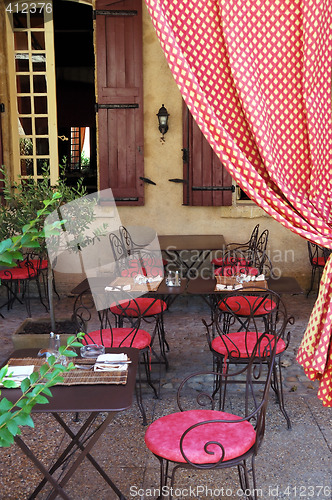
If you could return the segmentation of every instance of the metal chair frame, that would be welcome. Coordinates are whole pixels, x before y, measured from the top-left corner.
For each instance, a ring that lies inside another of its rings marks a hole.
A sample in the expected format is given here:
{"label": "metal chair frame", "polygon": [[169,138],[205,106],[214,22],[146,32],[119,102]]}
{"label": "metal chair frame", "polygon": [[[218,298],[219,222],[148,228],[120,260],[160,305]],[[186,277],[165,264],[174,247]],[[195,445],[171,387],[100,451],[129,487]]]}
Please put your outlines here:
{"label": "metal chair frame", "polygon": [[[320,246],[309,241],[307,243],[308,249],[309,259],[311,267],[311,280],[309,289],[307,293],[307,297],[308,297],[313,288],[315,280],[316,275],[318,272],[318,283],[320,282],[321,276],[326,263],[331,252],[331,250]],[[323,259],[324,264],[322,266],[319,262]],[[317,292],[318,294],[318,289]]]}
{"label": "metal chair frame", "polygon": [[[98,343],[106,347],[132,347],[136,336],[141,332],[148,333],[141,329],[141,316],[137,315],[129,328],[120,327],[116,325],[112,325],[109,310],[106,309],[102,311],[98,311],[98,316],[100,325],[99,329]],[[87,344],[96,343],[96,338],[91,337],[91,330],[89,330],[89,324],[95,311],[96,311],[93,296],[85,291],[78,295],[75,301],[73,318],[76,323],[78,331],[82,331],[86,334],[82,340],[82,344]],[[156,398],[159,398],[159,393],[153,383],[151,377],[150,344],[148,347],[139,349],[138,377],[136,387],[136,395],[137,403],[143,419],[143,425],[147,425],[146,412],[143,404],[142,389],[142,365],[143,365],[147,384],[152,388]],[[132,320],[131,309],[138,307],[134,297],[128,297],[130,301],[129,305],[117,305],[122,308],[124,316]],[[119,344],[113,345],[114,339],[113,334],[119,333],[123,328],[123,335]],[[111,344],[105,341],[106,331],[111,339]],[[131,336],[130,345],[125,345],[126,342]],[[116,300],[116,291],[113,296]]]}
{"label": "metal chair frame", "polygon": [[[237,384],[240,376],[243,380],[244,388],[243,393],[235,392],[233,402],[238,395],[237,402],[242,409],[235,414],[241,417],[241,421],[251,422],[256,431],[256,437],[255,442],[249,450],[242,455],[229,460],[224,460],[225,451],[222,440],[216,434],[214,440],[206,443],[202,448],[209,456],[215,453],[209,449],[211,445],[216,445],[221,451],[221,458],[212,463],[194,463],[186,456],[185,445],[185,440],[190,438],[190,433],[200,426],[206,426],[219,423],[228,424],[235,423],[235,420],[222,419],[222,414],[216,411],[216,416],[214,420],[209,419],[192,425],[187,428],[180,438],[180,449],[184,462],[175,462],[154,453],[160,464],[160,499],[164,498],[163,492],[169,483],[168,491],[172,492],[175,482],[175,474],[182,469],[188,469],[209,471],[237,467],[241,489],[244,493],[244,498],[257,500],[257,486],[255,464],[255,458],[262,443],[265,431],[266,413],[269,392],[274,366],[276,345],[275,336],[272,340],[263,334],[259,339],[245,365],[238,367],[233,371],[204,371],[188,376],[181,384],[177,393],[177,401],[180,412],[186,412],[186,405],[188,401],[189,409],[193,409],[193,403],[188,394],[190,390],[194,394],[195,406],[201,409],[217,410],[225,406],[223,399],[223,387],[228,386],[233,378]],[[208,377],[219,380],[218,388],[212,387]],[[258,383],[263,384],[263,392],[258,391]],[[264,338],[268,341],[262,351],[261,347]],[[198,393],[198,386],[203,387]],[[170,464],[174,465],[170,472]],[[198,377],[198,383],[193,379]],[[233,407],[230,412],[234,414]],[[172,498],[171,494],[168,498]]]}
{"label": "metal chair frame", "polygon": [[[252,290],[246,288],[245,292],[228,292],[219,300],[212,320],[209,325],[203,320],[206,329],[207,339],[209,347],[213,355],[213,366],[218,369],[223,366],[227,368],[231,363],[238,364],[248,363],[250,356],[249,340],[253,333],[258,337],[263,334],[275,335],[278,341],[282,341],[284,346],[281,352],[277,352],[273,368],[273,374],[271,382],[271,386],[276,396],[279,407],[286,420],[287,427],[291,429],[291,422],[285,408],[282,379],[281,364],[282,355],[288,348],[291,334],[287,327],[294,324],[294,318],[288,315],[286,307],[280,296],[270,289]],[[242,336],[246,349],[246,356],[240,355],[240,350],[231,334],[243,332]],[[220,337],[225,353],[217,352],[213,347],[213,339]],[[245,309],[245,313],[241,312]]]}
{"label": "metal chair frame", "polygon": [[[155,256],[144,247],[139,246],[135,248],[131,245],[129,249],[124,243],[124,238],[121,238],[119,234],[112,232],[109,236],[112,251],[117,273],[119,277],[128,270],[128,265],[132,260],[137,263],[137,269],[142,269],[143,274],[146,267],[153,275],[157,275],[160,263],[155,261]],[[142,320],[149,324],[154,324],[154,328],[152,336],[152,342],[151,346],[158,363],[164,362],[167,369],[168,367],[167,352],[169,348],[166,338],[164,324],[163,314],[167,307],[167,303],[156,296],[152,296],[150,306],[144,309],[142,316]],[[153,313],[152,307],[156,300],[161,300],[162,309],[158,314]],[[153,348],[153,343],[158,337],[160,357]],[[123,326],[123,317],[116,315],[117,326]],[[119,229],[123,234],[127,234],[126,241],[132,241],[128,232],[124,233],[123,227]],[[135,299],[138,306],[146,299],[139,297]],[[135,272],[135,268],[131,271]]]}

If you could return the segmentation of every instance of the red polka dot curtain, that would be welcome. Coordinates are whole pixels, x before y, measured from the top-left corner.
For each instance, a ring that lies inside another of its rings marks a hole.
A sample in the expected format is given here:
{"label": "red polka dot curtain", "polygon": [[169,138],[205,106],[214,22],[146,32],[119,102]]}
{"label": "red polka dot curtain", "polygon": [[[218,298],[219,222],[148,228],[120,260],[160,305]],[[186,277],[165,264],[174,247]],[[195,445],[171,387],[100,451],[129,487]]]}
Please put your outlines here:
{"label": "red polka dot curtain", "polygon": [[[331,91],[332,31],[332,4],[330,0],[186,0],[146,0],[150,15],[173,75],[192,114],[211,145],[234,179],[249,196],[271,216],[292,231],[305,238],[332,249],[331,213],[332,145]],[[298,359],[311,379],[320,379],[319,396],[327,406],[332,406],[332,352],[331,341],[332,297],[331,291],[332,263],[331,257],[326,266],[319,295],[298,354]]]}

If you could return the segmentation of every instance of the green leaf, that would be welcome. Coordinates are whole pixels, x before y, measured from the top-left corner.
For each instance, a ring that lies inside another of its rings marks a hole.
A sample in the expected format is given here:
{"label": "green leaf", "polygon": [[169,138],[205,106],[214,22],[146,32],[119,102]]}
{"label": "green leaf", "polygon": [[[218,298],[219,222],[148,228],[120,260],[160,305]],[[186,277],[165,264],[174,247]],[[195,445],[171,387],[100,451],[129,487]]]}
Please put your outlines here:
{"label": "green leaf", "polygon": [[36,396],[35,400],[36,404],[47,404],[49,402],[47,398],[39,394],[39,395]]}
{"label": "green leaf", "polygon": [[13,243],[13,241],[10,237],[9,239],[4,240],[0,242],[0,253],[2,253],[6,250],[12,247]]}
{"label": "green leaf", "polygon": [[17,424],[14,420],[12,420],[8,422],[7,427],[10,433],[14,436],[16,436],[19,431],[19,428]]}
{"label": "green leaf", "polygon": [[41,388],[41,392],[42,392],[47,395],[47,396],[52,397],[52,393],[48,388],[48,387],[43,386],[42,390]]}
{"label": "green leaf", "polygon": [[2,398],[0,402],[0,413],[2,413],[2,411],[9,411],[14,406],[12,402],[11,402],[6,398]]}
{"label": "green leaf", "polygon": [[3,381],[3,386],[6,388],[14,388],[18,387],[18,383],[13,380],[9,379],[7,379]]}
{"label": "green leaf", "polygon": [[30,378],[30,380],[31,384],[35,384],[39,378],[39,373],[37,372],[32,372],[29,378]]}
{"label": "green leaf", "polygon": [[0,425],[1,425],[7,422],[11,417],[12,416],[10,412],[4,412],[6,413],[2,413],[0,417]]}
{"label": "green leaf", "polygon": [[0,261],[6,265],[8,264],[12,264],[14,259],[11,253],[7,252],[6,253],[2,253],[0,256]]}
{"label": "green leaf", "polygon": [[4,365],[0,370],[0,380],[1,380],[7,375],[8,369],[8,365]]}
{"label": "green leaf", "polygon": [[40,367],[39,372],[41,377],[44,377],[45,373],[49,370],[49,365],[45,363],[46,364],[44,364]]}
{"label": "green leaf", "polygon": [[29,378],[25,378],[21,383],[21,388],[22,392],[26,392],[28,390],[31,385],[30,380]]}
{"label": "green leaf", "polygon": [[30,415],[29,414],[25,414],[21,413],[15,418],[16,423],[21,426],[24,425],[26,425],[30,427],[34,427],[34,424],[32,419]]}

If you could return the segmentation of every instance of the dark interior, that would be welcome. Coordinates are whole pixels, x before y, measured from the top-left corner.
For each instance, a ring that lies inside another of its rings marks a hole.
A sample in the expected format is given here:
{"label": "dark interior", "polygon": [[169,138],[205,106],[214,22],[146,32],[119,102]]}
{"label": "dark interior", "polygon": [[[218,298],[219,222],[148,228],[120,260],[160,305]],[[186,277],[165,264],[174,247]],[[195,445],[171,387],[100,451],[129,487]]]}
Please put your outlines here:
{"label": "dark interior", "polygon": [[[59,151],[59,165],[65,165],[65,174],[69,185],[75,184],[78,178],[83,177],[85,185],[90,193],[97,190],[96,143],[95,97],[94,72],[93,27],[93,12],[91,6],[69,1],[57,0],[54,4],[54,35],[57,99],[58,143]],[[71,131],[72,127],[89,127],[90,137],[90,161],[86,158],[82,160],[81,154],[77,163],[73,162],[73,142]]]}

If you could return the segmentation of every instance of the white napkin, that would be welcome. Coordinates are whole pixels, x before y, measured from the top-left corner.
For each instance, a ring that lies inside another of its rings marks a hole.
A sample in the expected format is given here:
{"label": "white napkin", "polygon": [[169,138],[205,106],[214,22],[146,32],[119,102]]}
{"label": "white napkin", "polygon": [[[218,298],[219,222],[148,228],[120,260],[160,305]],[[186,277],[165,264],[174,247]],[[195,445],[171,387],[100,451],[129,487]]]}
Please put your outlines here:
{"label": "white napkin", "polygon": [[259,274],[261,275],[256,276],[256,281],[264,281],[265,279],[265,275],[263,274]]}
{"label": "white napkin", "polygon": [[216,289],[219,290],[224,290],[226,287],[226,285],[222,284],[216,284]]}
{"label": "white napkin", "polygon": [[[10,380],[15,382],[20,383],[26,378],[30,376],[33,373],[34,369],[34,365],[14,366],[10,365],[8,368],[8,371],[6,376],[4,380]],[[11,374],[13,375],[10,378],[8,375]]]}
{"label": "white napkin", "polygon": [[94,366],[94,371],[125,371],[129,368],[127,363],[117,364],[120,360],[121,362],[129,360],[127,354],[123,353],[116,354],[105,354],[99,355]]}
{"label": "white napkin", "polygon": [[121,291],[121,290],[125,291],[129,291],[131,289],[131,285],[129,283],[128,285],[118,286],[109,286],[105,287],[105,291]]}

